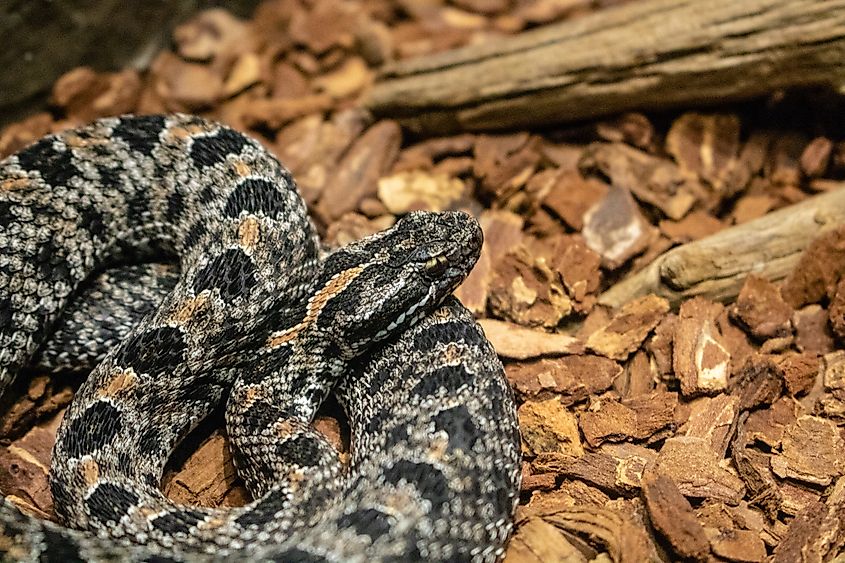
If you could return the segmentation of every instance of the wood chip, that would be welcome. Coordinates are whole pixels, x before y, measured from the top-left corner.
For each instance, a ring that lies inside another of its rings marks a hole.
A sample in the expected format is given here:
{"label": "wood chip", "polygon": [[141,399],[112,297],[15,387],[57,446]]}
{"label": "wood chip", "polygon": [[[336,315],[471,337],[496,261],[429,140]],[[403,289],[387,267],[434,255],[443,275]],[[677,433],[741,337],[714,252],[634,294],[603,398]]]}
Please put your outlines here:
{"label": "wood chip", "polygon": [[531,362],[508,363],[505,367],[507,377],[517,392],[528,397],[543,397],[553,393],[568,405],[584,399],[590,395],[602,392],[609,388],[623,370],[616,362],[603,357],[588,355],[573,355],[553,359],[549,358]]}
{"label": "wood chip", "polygon": [[518,416],[524,447],[527,453],[535,455],[542,453],[560,453],[572,455],[576,457],[581,456],[584,452],[580,442],[577,421],[575,417],[558,398],[554,398],[543,401],[527,401],[518,408]]}
{"label": "wood chip", "polygon": [[591,335],[587,341],[587,348],[610,358],[621,360],[626,358],[638,348],[652,329],[658,324],[661,318],[669,309],[669,305],[666,300],[653,295],[649,295],[626,304],[618,310],[608,324]]}
{"label": "wood chip", "polygon": [[643,482],[643,495],[652,525],[670,545],[675,554],[685,559],[706,560],[710,550],[710,546],[703,527],[697,520],[690,504],[670,478],[665,475],[657,473],[647,475]]}
{"label": "wood chip", "polygon": [[383,177],[378,180],[378,197],[392,214],[403,214],[413,210],[442,211],[455,208],[458,202],[467,197],[467,188],[461,180],[444,174],[434,174],[421,170],[396,173],[398,174]]}
{"label": "wood chip", "polygon": [[550,333],[526,328],[516,324],[492,319],[481,319],[479,323],[499,356],[514,359],[529,359],[547,355],[577,354],[583,351],[583,344],[577,338],[563,334]]}

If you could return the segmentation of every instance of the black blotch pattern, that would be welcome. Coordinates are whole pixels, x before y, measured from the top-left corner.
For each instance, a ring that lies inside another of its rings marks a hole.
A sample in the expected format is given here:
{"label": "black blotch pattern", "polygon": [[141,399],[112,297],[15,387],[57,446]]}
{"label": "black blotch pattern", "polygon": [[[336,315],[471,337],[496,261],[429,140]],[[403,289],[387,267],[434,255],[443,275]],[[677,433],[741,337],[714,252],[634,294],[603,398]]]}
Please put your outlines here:
{"label": "black blotch pattern", "polygon": [[131,117],[125,117],[121,119],[119,124],[113,129],[113,135],[120,138],[125,141],[131,150],[137,151],[147,156],[151,155],[154,148],[159,141],[159,136],[165,125],[165,121],[163,116],[135,116]]}
{"label": "black blotch pattern", "polygon": [[442,430],[447,432],[449,437],[449,449],[471,450],[474,445],[480,436],[479,430],[473,421],[468,409],[463,404],[450,409],[442,411],[433,418],[436,430]]}
{"label": "black blotch pattern", "polygon": [[11,325],[12,321],[12,307],[11,298],[7,297],[0,297],[0,327],[7,327]]}
{"label": "black blotch pattern", "polygon": [[185,209],[185,204],[184,197],[180,192],[176,191],[171,194],[167,201],[167,208],[165,212],[165,218],[168,222],[173,223],[179,221]]}
{"label": "black blotch pattern", "polygon": [[438,390],[443,389],[449,394],[455,394],[460,387],[468,382],[472,376],[466,372],[462,366],[444,366],[436,369],[430,372],[417,383],[412,390],[413,394],[423,398],[436,394]]}
{"label": "black blotch pattern", "polygon": [[180,560],[172,558],[167,556],[158,555],[154,555],[140,560],[144,563],[180,563]]}
{"label": "black blotch pattern", "polygon": [[239,154],[247,142],[246,138],[240,134],[228,129],[221,129],[216,134],[208,136],[198,137],[194,139],[190,150],[190,156],[195,163],[199,166],[212,166],[220,162],[224,161],[228,154]]}
{"label": "black blotch pattern", "polygon": [[102,522],[107,522],[111,521],[116,522],[127,513],[129,509],[137,504],[139,500],[138,496],[131,492],[117,485],[110,483],[100,483],[84,502],[93,516]]}
{"label": "black blotch pattern", "polygon": [[241,182],[228,197],[224,210],[225,215],[234,218],[239,216],[242,211],[252,214],[261,213],[270,218],[276,218],[285,213],[285,201],[277,186],[266,180],[250,178]]}
{"label": "black blotch pattern", "polygon": [[190,527],[195,526],[204,517],[200,514],[189,511],[185,511],[179,514],[167,513],[151,521],[152,526],[165,533],[172,535],[178,533],[188,534]]}
{"label": "black blotch pattern", "polygon": [[54,244],[52,240],[45,240],[40,246],[36,260],[41,275],[44,279],[58,281],[67,281],[70,277],[70,273],[64,253]]}
{"label": "black blotch pattern", "polygon": [[169,327],[161,327],[138,333],[129,339],[114,359],[120,367],[132,367],[137,375],[146,374],[152,377],[166,375],[183,362],[186,346],[181,333],[177,328]]}
{"label": "black blotch pattern", "polygon": [[58,150],[54,148],[54,140],[51,136],[37,142],[18,154],[18,161],[23,169],[37,171],[45,182],[53,186],[64,185],[73,177],[78,174],[78,170],[73,166],[71,153],[66,150]]}
{"label": "black blotch pattern", "polygon": [[242,527],[255,526],[261,526],[272,520],[276,513],[285,509],[288,503],[284,494],[278,491],[274,491],[266,496],[254,506],[252,510],[237,518],[235,522]]}
{"label": "black blotch pattern", "polygon": [[102,237],[106,230],[104,218],[101,212],[93,206],[87,206],[80,211],[80,226],[97,238],[102,238]]}
{"label": "black blotch pattern", "polygon": [[255,274],[255,268],[250,259],[241,249],[235,248],[226,251],[218,255],[197,272],[193,285],[194,291],[198,294],[206,289],[219,288],[221,297],[226,301],[230,301],[238,297],[246,298],[247,294],[258,283]]}
{"label": "black blotch pattern", "polygon": [[159,430],[154,427],[149,427],[141,433],[138,442],[139,451],[152,456],[159,454],[163,449],[162,445],[159,440]]}
{"label": "black blotch pattern", "polygon": [[42,527],[43,540],[46,545],[47,549],[39,554],[39,562],[48,563],[82,563],[85,561],[80,554],[79,547],[76,542],[69,537],[50,529],[46,527]]}
{"label": "black blotch pattern", "polygon": [[279,442],[276,446],[276,452],[279,458],[302,467],[310,467],[314,466],[318,463],[320,450],[314,439],[304,435],[300,435],[293,438]]}
{"label": "black blotch pattern", "polygon": [[273,561],[288,563],[328,563],[328,560],[321,556],[307,552],[297,548],[292,548],[275,553],[272,558]]}
{"label": "black blotch pattern", "polygon": [[338,522],[338,527],[342,529],[353,526],[358,534],[365,534],[374,539],[386,534],[391,528],[388,515],[376,509],[370,508],[364,508],[345,515],[340,518]]}
{"label": "black blotch pattern", "polygon": [[449,488],[447,480],[441,470],[427,463],[419,463],[407,460],[399,460],[383,472],[386,481],[395,485],[402,481],[415,485],[423,497],[431,502],[433,508],[440,509],[449,499]]}
{"label": "black blotch pattern", "polygon": [[193,225],[184,238],[184,245],[189,248],[198,244],[203,236],[207,234],[208,230],[204,223],[198,222]]}
{"label": "black blotch pattern", "polygon": [[119,410],[107,401],[96,401],[79,416],[71,421],[67,433],[66,445],[68,456],[75,458],[94,452],[107,445],[112,443],[123,428],[123,418]]}

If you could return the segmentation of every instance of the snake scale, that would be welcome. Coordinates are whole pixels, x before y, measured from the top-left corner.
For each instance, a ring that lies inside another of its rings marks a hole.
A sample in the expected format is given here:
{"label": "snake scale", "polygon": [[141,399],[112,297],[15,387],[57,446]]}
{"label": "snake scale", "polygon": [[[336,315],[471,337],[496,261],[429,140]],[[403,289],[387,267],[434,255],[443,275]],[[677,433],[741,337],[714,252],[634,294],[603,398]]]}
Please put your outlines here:
{"label": "snake scale", "polygon": [[[44,138],[0,163],[0,391],[29,366],[57,369],[94,367],[63,417],[53,452],[50,480],[57,515],[66,527],[25,515],[5,498],[0,509],[0,551],[7,560],[58,561],[138,560],[411,561],[493,561],[501,557],[518,497],[520,453],[514,401],[499,359],[470,314],[450,294],[474,266],[483,240],[477,222],[464,212],[409,213],[389,229],[331,252],[323,252],[290,173],[256,141],[223,126],[190,115],[112,117]],[[225,409],[226,426],[237,467],[255,501],[241,508],[215,509],[177,505],[160,492],[160,479],[169,454],[192,429],[216,408]],[[351,449],[349,466],[342,465],[334,447],[310,425],[318,407],[333,391],[349,418]],[[144,265],[170,256],[177,266]]]}

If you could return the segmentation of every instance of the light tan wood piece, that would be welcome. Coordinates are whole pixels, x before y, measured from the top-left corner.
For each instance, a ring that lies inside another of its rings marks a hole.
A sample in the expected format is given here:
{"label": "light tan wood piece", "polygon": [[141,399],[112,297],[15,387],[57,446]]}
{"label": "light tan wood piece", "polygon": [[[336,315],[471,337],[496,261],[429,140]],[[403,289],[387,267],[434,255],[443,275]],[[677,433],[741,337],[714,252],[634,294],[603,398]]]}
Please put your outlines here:
{"label": "light tan wood piece", "polygon": [[757,96],[780,88],[824,84],[839,89],[845,81],[845,0],[641,0],[509,37],[431,56],[397,62],[385,67],[365,102],[375,113],[402,118],[403,124],[416,131],[441,132],[460,129],[477,130],[521,127],[584,119],[629,110],[712,103]]}

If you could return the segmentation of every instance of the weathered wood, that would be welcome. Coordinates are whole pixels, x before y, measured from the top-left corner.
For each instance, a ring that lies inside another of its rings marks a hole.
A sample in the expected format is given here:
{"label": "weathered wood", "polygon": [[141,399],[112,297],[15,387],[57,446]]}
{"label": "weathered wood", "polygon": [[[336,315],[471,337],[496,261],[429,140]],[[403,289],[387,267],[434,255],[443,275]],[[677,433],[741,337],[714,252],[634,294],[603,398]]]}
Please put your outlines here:
{"label": "weathered wood", "polygon": [[726,229],[706,238],[671,249],[657,258],[647,267],[613,286],[600,296],[599,302],[615,308],[638,297],[652,293],[667,298],[674,306],[684,299],[699,295],[721,301],[727,301],[737,296],[747,275],[752,273],[773,281],[784,279],[794,267],[804,250],[819,234],[845,223],[845,183],[842,188],[810,198],[800,203],[779,210],[744,224]]}
{"label": "weathered wood", "polygon": [[583,119],[634,109],[662,108],[686,104],[704,104],[752,97],[785,87],[827,84],[837,89],[845,83],[845,0],[643,0],[503,39],[422,58],[394,63],[384,69],[365,102],[376,113],[404,118],[404,124],[414,130],[432,132],[465,129],[476,130],[536,125]]}

